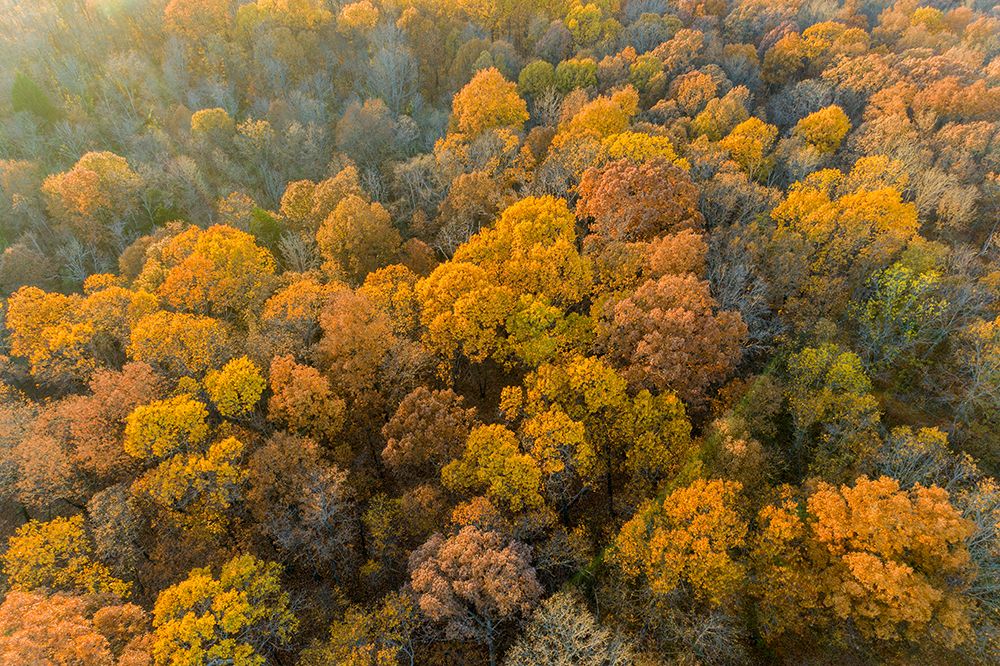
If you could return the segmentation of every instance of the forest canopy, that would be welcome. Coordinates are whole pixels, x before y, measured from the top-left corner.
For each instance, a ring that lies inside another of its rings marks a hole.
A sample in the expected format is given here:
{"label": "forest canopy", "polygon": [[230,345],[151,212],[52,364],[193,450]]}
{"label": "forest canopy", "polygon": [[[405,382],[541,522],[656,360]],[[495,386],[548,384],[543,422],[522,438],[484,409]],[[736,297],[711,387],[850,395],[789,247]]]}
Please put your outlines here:
{"label": "forest canopy", "polygon": [[1000,258],[1000,8],[983,0],[0,0],[0,664],[100,666],[639,666],[995,664],[1000,660]]}

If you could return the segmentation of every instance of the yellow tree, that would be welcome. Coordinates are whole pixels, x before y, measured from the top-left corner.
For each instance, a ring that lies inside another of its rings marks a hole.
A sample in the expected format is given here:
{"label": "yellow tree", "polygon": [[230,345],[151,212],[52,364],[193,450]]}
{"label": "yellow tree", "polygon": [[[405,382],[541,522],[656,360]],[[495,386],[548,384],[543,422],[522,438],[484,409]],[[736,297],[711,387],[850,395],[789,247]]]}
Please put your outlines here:
{"label": "yellow tree", "polygon": [[839,147],[843,139],[850,130],[851,125],[847,116],[838,105],[830,105],[799,120],[794,129],[795,134],[801,137],[808,144],[821,153],[834,153]]}
{"label": "yellow tree", "polygon": [[420,319],[424,329],[423,342],[449,365],[459,352],[473,362],[481,362],[490,357],[506,359],[508,354],[503,337],[503,326],[516,301],[515,296],[511,290],[497,286],[490,280],[486,271],[473,264],[462,262],[447,262],[438,266],[429,276],[418,283],[416,289],[420,304]]}
{"label": "yellow tree", "polygon": [[225,355],[228,342],[228,329],[221,321],[208,317],[183,313],[160,311],[142,318],[136,324],[131,333],[128,351],[132,359],[145,362],[171,376],[200,375],[209,369],[218,365]]}
{"label": "yellow tree", "polygon": [[392,323],[394,333],[403,336],[415,333],[419,325],[419,302],[414,288],[420,277],[403,264],[393,264],[369,273],[359,290],[374,306],[387,315]]}
{"label": "yellow tree", "polygon": [[495,129],[505,129],[518,132],[529,118],[526,102],[518,96],[516,84],[506,80],[497,69],[493,67],[479,71],[455,96],[453,100],[451,125],[454,129],[471,140],[487,131]]}
{"label": "yellow tree", "polygon": [[223,564],[217,578],[209,568],[193,569],[184,580],[159,593],[153,611],[154,640],[153,655],[156,666],[172,666],[217,663],[244,664],[248,666],[262,666],[273,649],[288,643],[299,623],[291,609],[289,595],[282,589],[280,579],[282,568],[279,564],[262,561],[250,555],[240,555]]}
{"label": "yellow tree", "polygon": [[807,459],[810,472],[831,480],[849,480],[869,463],[880,442],[878,431],[880,413],[877,400],[872,393],[872,386],[857,355],[829,343],[815,347],[808,347],[791,356],[788,362],[789,378],[786,391],[793,423],[796,448]]}
{"label": "yellow tree", "polygon": [[227,524],[226,513],[240,495],[248,473],[241,465],[246,445],[233,437],[227,437],[211,444],[204,449],[179,453],[165,460],[137,480],[132,487],[132,492],[148,498],[174,523],[186,529],[202,530],[210,534],[224,534]]}
{"label": "yellow tree", "polygon": [[[524,389],[510,388],[504,390],[501,407],[508,420],[523,419],[521,429],[548,478],[563,493],[580,484],[596,489],[603,478],[610,507],[616,486],[624,481],[633,492],[646,493],[677,471],[690,452],[690,426],[682,402],[670,392],[655,396],[644,390],[630,397],[626,380],[603,361],[593,357],[575,356],[560,363],[544,364],[525,378]],[[578,439],[579,431],[575,424],[583,424],[583,442]],[[556,494],[562,503],[567,496]],[[564,478],[567,470],[571,478]]]}
{"label": "yellow tree", "polygon": [[187,395],[182,394],[165,400],[157,401],[135,408],[126,421],[124,445],[126,453],[144,462],[157,464],[132,484],[132,492],[151,500],[173,523],[217,534],[224,529],[226,512],[239,494],[247,473],[240,465],[245,445],[233,436],[208,444],[210,432],[205,405]]}
{"label": "yellow tree", "polygon": [[155,401],[135,408],[126,420],[124,443],[124,448],[129,455],[138,458],[158,460],[199,447],[209,436],[208,413],[204,404],[187,395],[181,395],[163,400]]}
{"label": "yellow tree", "polygon": [[493,227],[481,231],[456,250],[453,261],[472,263],[485,270],[495,283],[511,289],[518,295],[529,294],[546,298],[552,303],[565,306],[577,303],[591,290],[591,274],[588,260],[580,256],[576,248],[575,218],[564,200],[548,196],[523,198],[505,209]]}
{"label": "yellow tree", "polygon": [[67,387],[85,383],[97,366],[94,351],[95,327],[82,318],[82,299],[77,295],[68,296],[56,293],[48,293],[35,287],[21,287],[7,301],[6,326],[10,334],[10,350],[13,355],[25,358],[30,364],[32,375],[42,382],[59,387]]}
{"label": "yellow tree", "polygon": [[514,512],[539,508],[544,504],[541,494],[541,471],[533,458],[521,452],[516,434],[501,425],[484,425],[473,429],[469,435],[462,457],[443,467],[441,476],[443,485],[450,490],[461,492],[482,493],[499,507]]}
{"label": "yellow tree", "polygon": [[551,143],[551,152],[558,161],[563,164],[574,178],[578,178],[588,168],[599,161],[605,149],[604,142],[607,138],[627,131],[631,120],[638,110],[639,97],[637,91],[630,86],[609,95],[600,96],[582,105],[568,118],[561,121]]}
{"label": "yellow tree", "polygon": [[592,281],[590,262],[576,250],[575,220],[564,200],[548,196],[526,198],[506,208],[493,228],[483,230],[457,249],[453,260],[440,265],[416,286],[426,344],[448,361],[459,350],[475,363],[490,357],[501,363],[509,363],[515,358],[530,365],[536,365],[577,346],[588,335],[589,319],[568,311],[589,295]]}
{"label": "yellow tree", "polygon": [[266,383],[258,367],[245,356],[230,361],[218,371],[212,370],[205,376],[204,384],[207,394],[223,417],[236,419],[248,417],[261,399]]}
{"label": "yellow tree", "polygon": [[744,546],[748,527],[737,508],[738,499],[742,486],[739,482],[697,479],[688,486],[677,489],[662,500],[655,500],[640,509],[638,513],[624,525],[615,540],[611,560],[628,579],[646,584],[656,595],[665,595],[680,587],[684,587],[697,597],[717,606],[739,589],[745,577],[743,566],[737,561],[736,551]]}
{"label": "yellow tree", "polygon": [[47,522],[31,521],[21,526],[9,540],[2,558],[4,574],[8,583],[16,589],[29,591],[39,589],[90,594],[108,594],[119,597],[126,597],[131,592],[131,584],[114,577],[109,569],[95,558],[93,545],[85,530],[83,516],[78,515],[68,518],[56,518]]}
{"label": "yellow tree", "polygon": [[774,145],[778,132],[778,127],[766,123],[755,117],[751,117],[734,128],[719,144],[751,179],[765,181],[769,175],[773,166],[774,160],[769,154]]}
{"label": "yellow tree", "polygon": [[918,239],[919,224],[915,204],[903,202],[897,178],[873,177],[870,160],[860,161],[848,175],[832,168],[812,173],[805,180],[792,185],[784,200],[770,212],[776,226],[766,260],[777,290],[786,297],[785,309],[796,323],[806,324],[821,316],[837,316],[848,306],[851,294],[868,280],[869,276],[888,267],[910,243]]}

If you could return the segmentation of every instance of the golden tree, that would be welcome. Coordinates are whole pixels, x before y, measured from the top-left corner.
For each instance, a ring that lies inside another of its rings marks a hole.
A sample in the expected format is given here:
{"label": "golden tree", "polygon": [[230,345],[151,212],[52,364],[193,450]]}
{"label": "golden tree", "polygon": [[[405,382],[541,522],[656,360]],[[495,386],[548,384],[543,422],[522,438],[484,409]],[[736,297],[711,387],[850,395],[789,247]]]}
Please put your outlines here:
{"label": "golden tree", "polygon": [[902,490],[896,480],[886,477],[873,480],[861,476],[853,485],[835,486],[820,482],[803,502],[788,491],[780,502],[762,509],[758,518],[762,527],[753,547],[765,632],[770,640],[811,631],[843,631],[852,625],[867,639],[879,642],[920,641],[926,638],[952,646],[970,638],[969,614],[970,602],[962,596],[962,582],[971,570],[966,540],[975,528],[950,503],[947,491],[935,486]]}
{"label": "golden tree", "polygon": [[744,570],[734,553],[746,543],[747,523],[740,515],[737,505],[742,485],[737,482],[697,479],[688,486],[677,489],[661,501],[657,500],[642,508],[621,530],[616,538],[611,559],[629,579],[643,581],[655,594],[666,595],[681,585],[689,588],[694,595],[716,606],[739,589],[744,579]]}

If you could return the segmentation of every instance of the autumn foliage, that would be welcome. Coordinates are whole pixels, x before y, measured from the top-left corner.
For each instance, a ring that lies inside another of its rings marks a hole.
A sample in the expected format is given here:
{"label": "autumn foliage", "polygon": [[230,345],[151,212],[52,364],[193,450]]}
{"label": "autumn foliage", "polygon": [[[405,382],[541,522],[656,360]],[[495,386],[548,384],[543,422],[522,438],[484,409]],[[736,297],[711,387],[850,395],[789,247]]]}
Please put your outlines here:
{"label": "autumn foliage", "polygon": [[1000,17],[991,1],[855,0],[35,0],[3,3],[0,12],[0,524],[0,666],[646,666],[994,665],[1000,652],[1000,90]]}

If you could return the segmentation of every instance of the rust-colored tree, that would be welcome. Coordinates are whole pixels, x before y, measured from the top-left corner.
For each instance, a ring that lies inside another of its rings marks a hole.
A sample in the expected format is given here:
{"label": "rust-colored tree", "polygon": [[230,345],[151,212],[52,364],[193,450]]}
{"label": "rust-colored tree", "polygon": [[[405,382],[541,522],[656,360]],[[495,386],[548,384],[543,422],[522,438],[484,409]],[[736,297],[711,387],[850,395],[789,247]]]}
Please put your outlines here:
{"label": "rust-colored tree", "polygon": [[646,241],[664,233],[671,233],[690,228],[699,229],[705,224],[698,206],[699,192],[686,172],[665,159],[661,158],[637,164],[626,160],[613,162],[602,168],[587,170],[578,188],[577,216],[590,220],[590,231],[605,241]]}
{"label": "rust-colored tree", "polygon": [[530,562],[527,548],[519,542],[505,542],[498,533],[482,531],[473,526],[467,526],[449,539],[438,533],[410,555],[410,581],[421,612],[431,620],[444,625],[446,633],[450,638],[470,640],[486,644],[489,651],[491,666],[496,664],[496,642],[502,625],[530,612],[539,599],[542,591]]}
{"label": "rust-colored tree", "polygon": [[626,375],[632,384],[654,390],[672,390],[693,407],[704,405],[709,387],[727,377],[739,359],[742,344],[747,334],[747,328],[738,312],[722,311],[709,292],[709,284],[691,274],[678,276],[668,275],[643,283],[634,294],[614,304],[606,314],[599,329],[599,337],[610,358],[624,366]]}

